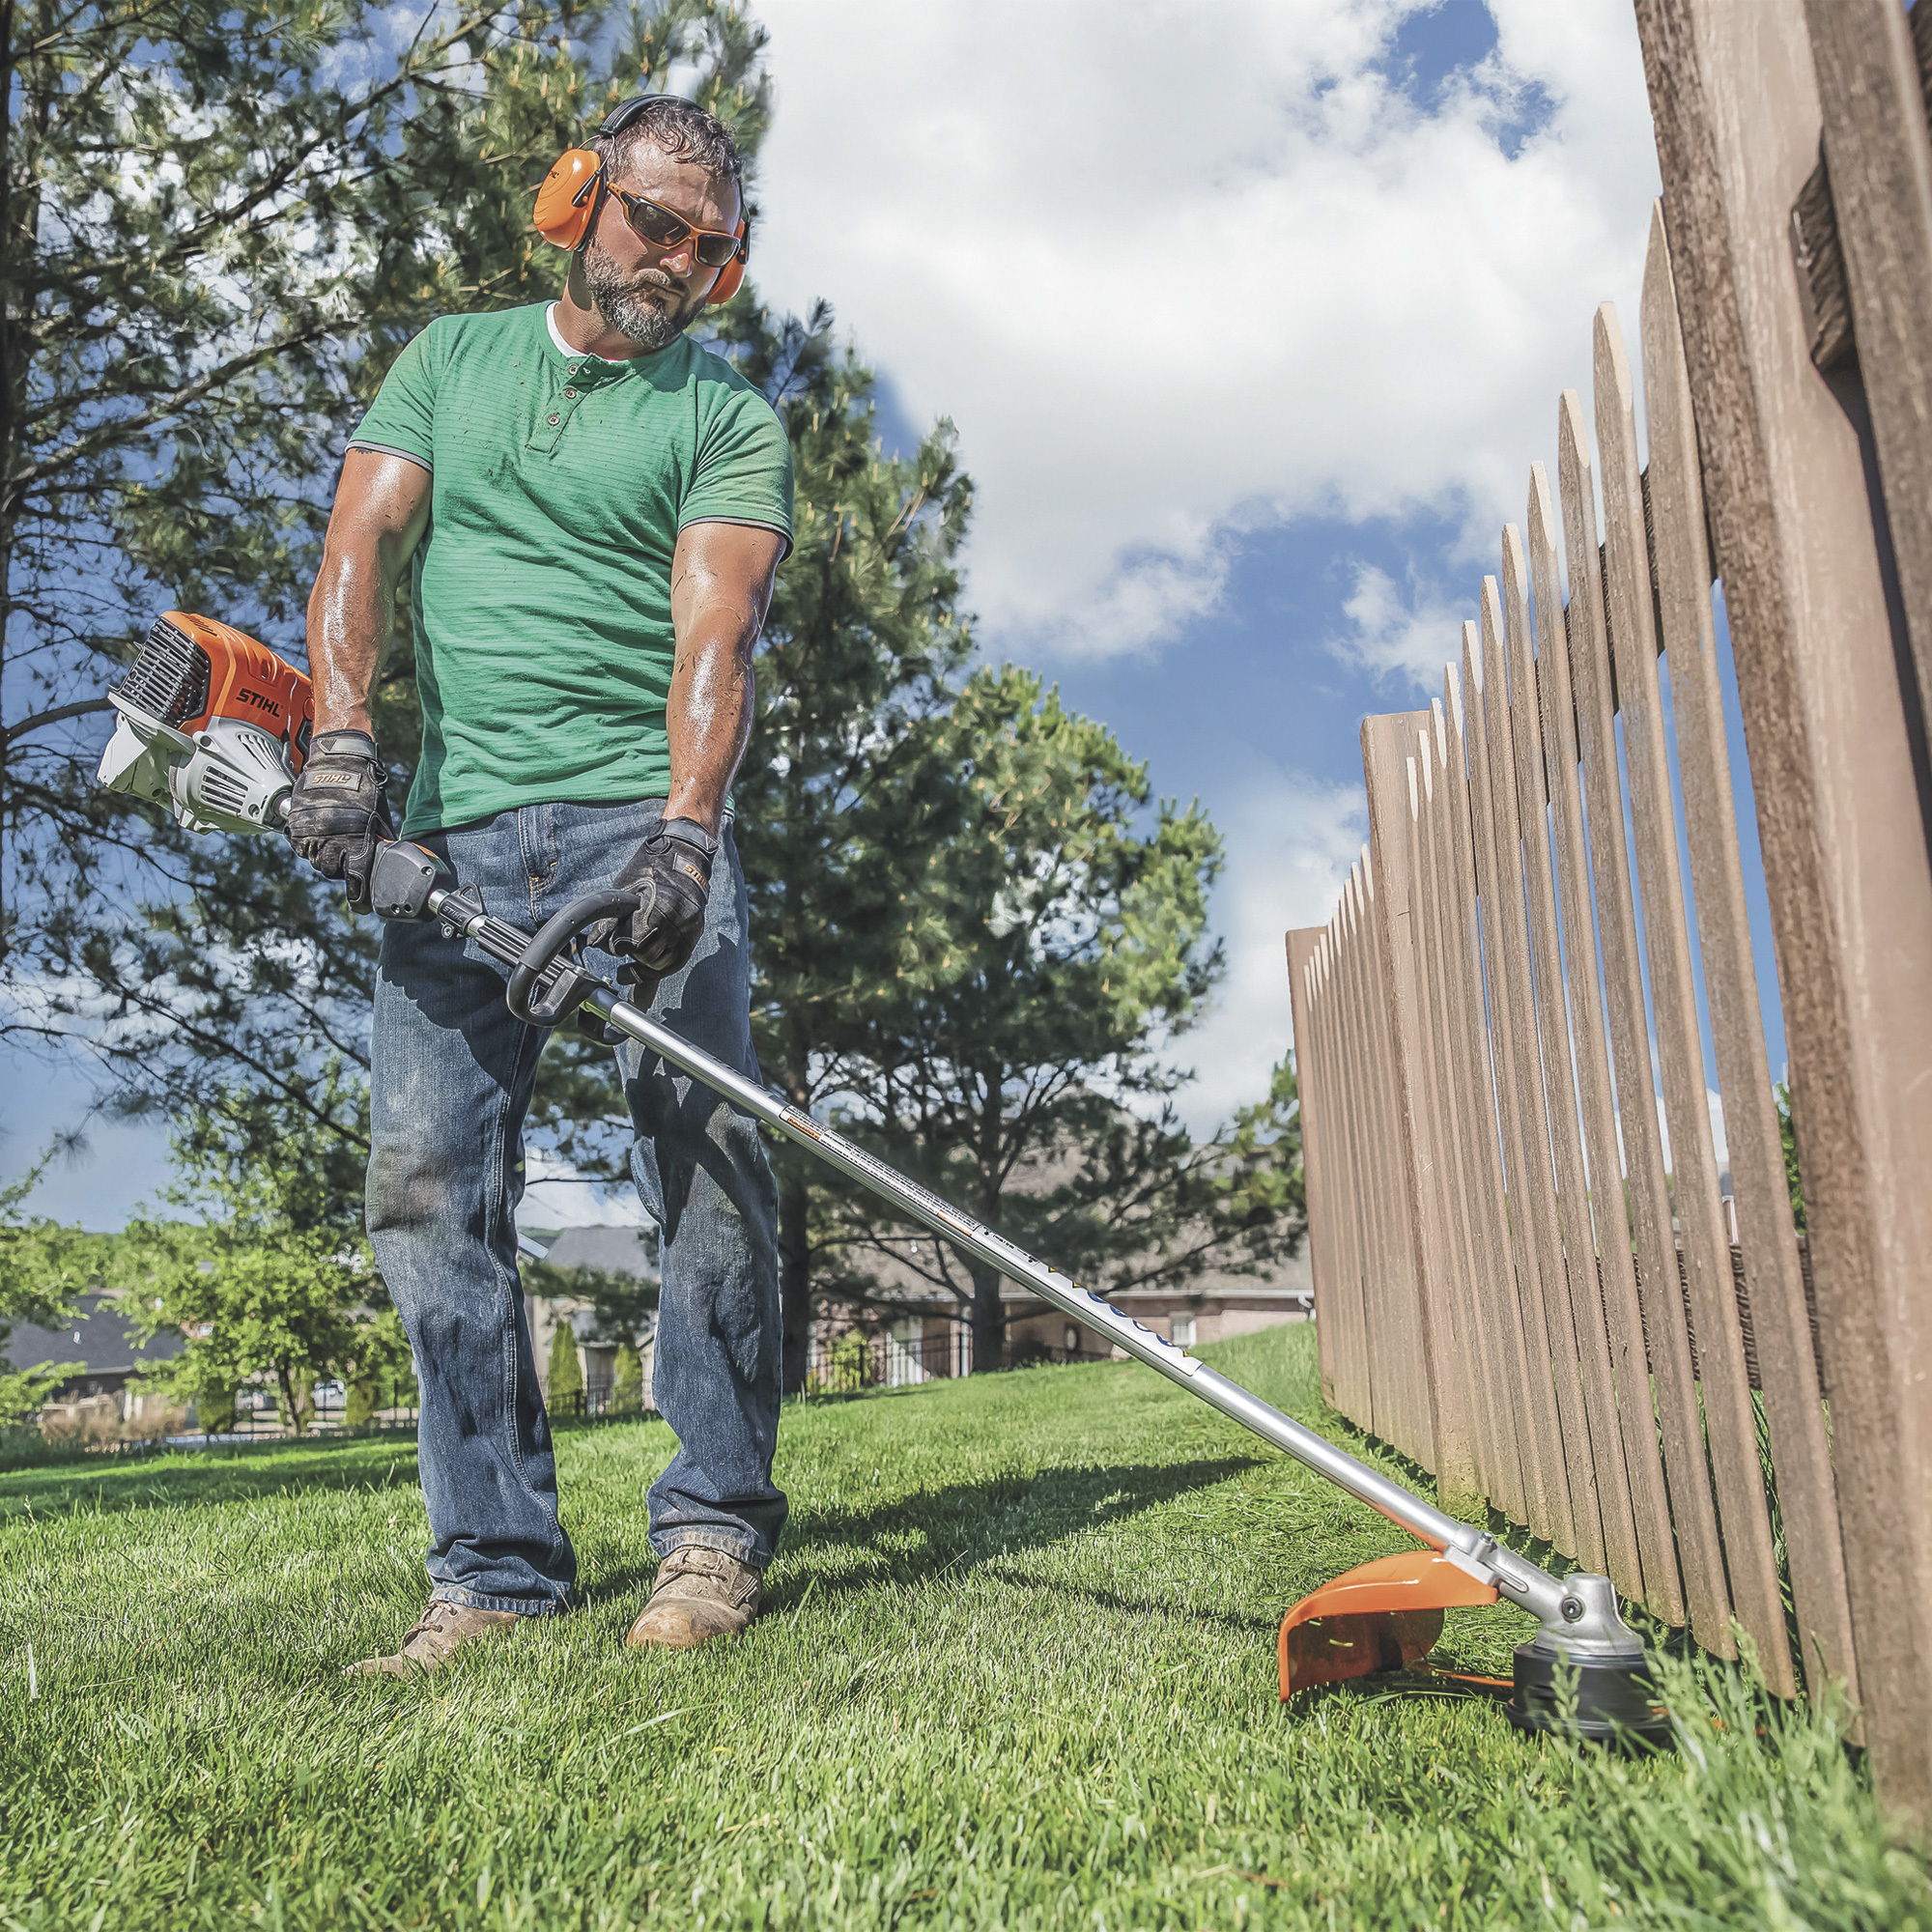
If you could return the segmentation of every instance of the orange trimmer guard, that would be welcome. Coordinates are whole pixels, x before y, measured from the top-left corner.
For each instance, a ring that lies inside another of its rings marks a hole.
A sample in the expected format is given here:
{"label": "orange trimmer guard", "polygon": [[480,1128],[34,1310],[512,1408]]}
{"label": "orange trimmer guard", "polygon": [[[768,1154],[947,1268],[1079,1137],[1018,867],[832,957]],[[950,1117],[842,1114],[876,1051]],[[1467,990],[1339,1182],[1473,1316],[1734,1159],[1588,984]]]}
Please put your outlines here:
{"label": "orange trimmer guard", "polygon": [[1312,1686],[1405,1668],[1420,1660],[1440,1637],[1445,1607],[1488,1605],[1498,1601],[1495,1586],[1479,1581],[1435,1550],[1422,1549],[1380,1558],[1349,1571],[1296,1604],[1284,1617],[1279,1635],[1280,1696],[1284,1699]]}

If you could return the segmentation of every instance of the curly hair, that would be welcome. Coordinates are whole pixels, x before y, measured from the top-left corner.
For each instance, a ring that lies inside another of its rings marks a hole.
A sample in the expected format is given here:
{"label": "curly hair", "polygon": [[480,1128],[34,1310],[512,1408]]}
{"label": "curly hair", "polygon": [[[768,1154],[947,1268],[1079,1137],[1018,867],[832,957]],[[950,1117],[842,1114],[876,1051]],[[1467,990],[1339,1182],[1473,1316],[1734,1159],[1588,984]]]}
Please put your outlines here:
{"label": "curly hair", "polygon": [[742,197],[742,158],[729,129],[715,117],[686,99],[656,96],[617,135],[596,135],[590,144],[613,178],[621,174],[635,144],[647,140],[672,160],[693,162],[736,187]]}

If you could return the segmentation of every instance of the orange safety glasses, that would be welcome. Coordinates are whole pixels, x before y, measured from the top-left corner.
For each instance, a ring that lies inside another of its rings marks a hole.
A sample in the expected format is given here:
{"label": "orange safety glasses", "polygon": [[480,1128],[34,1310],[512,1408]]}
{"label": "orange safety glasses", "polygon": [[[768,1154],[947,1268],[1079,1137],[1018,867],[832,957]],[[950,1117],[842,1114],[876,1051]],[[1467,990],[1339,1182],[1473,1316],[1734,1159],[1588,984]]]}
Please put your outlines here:
{"label": "orange safety glasses", "polygon": [[662,205],[646,197],[609,185],[609,192],[620,205],[628,225],[642,241],[665,250],[676,249],[690,237],[696,263],[718,270],[728,266],[745,249],[744,235],[701,230]]}

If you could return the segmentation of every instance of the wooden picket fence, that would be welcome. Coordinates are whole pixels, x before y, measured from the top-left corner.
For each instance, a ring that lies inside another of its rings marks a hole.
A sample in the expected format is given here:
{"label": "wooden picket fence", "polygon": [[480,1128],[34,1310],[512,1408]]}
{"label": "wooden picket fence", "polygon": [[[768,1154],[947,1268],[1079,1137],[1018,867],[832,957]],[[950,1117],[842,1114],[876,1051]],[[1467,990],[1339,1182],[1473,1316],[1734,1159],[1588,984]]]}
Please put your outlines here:
{"label": "wooden picket fence", "polygon": [[[1779,0],[1638,0],[1666,190],[1650,233],[1638,328],[1649,463],[1640,462],[1630,351],[1610,306],[1595,314],[1591,403],[1567,390],[1557,406],[1554,483],[1540,462],[1431,706],[1363,723],[1370,838],[1327,925],[1288,934],[1322,1382],[1331,1404],[1433,1475],[1448,1510],[1496,1509],[1721,1658],[1749,1652],[1778,1695],[1841,1688],[1888,1801],[1923,1829],[1932,1818],[1932,887],[1920,653],[1932,608],[1913,603],[1927,519],[1926,314],[1889,334],[1901,225],[1876,204],[1901,167],[1869,131],[1869,101],[1824,71],[1856,55],[1884,77],[1912,72],[1906,28],[1858,0],[1834,14]],[[1809,1245],[1795,1230],[1752,953],[1712,596],[1720,576],[1752,765],[1805,1184]],[[1829,342],[1789,238],[1803,190],[1816,235],[1821,121],[1847,265],[1839,337]],[[1724,1201],[1709,1094],[1719,1096],[1733,1198]]]}

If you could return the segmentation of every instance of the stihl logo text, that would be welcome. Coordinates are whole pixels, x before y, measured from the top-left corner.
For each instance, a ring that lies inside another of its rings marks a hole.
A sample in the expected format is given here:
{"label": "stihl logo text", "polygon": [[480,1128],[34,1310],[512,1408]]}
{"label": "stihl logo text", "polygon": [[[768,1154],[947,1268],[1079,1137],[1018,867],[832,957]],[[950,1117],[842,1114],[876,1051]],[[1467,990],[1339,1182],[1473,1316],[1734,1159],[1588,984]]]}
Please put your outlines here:
{"label": "stihl logo text", "polygon": [[279,716],[281,707],[272,699],[244,688],[237,690],[236,696],[239,701],[255,707],[275,716]]}

